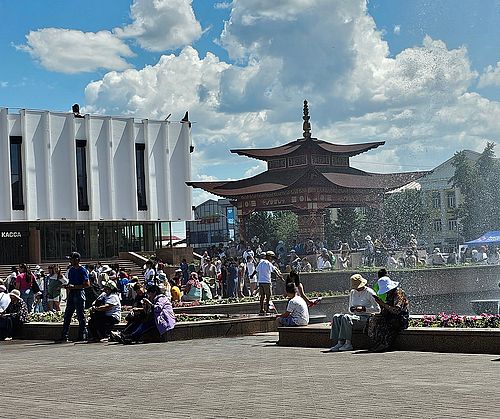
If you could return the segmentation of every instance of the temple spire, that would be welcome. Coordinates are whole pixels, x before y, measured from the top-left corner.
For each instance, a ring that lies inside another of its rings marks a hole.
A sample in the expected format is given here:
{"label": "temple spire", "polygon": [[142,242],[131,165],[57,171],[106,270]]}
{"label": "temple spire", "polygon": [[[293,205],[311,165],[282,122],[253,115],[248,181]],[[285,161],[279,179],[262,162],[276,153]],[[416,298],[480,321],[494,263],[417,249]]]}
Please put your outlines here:
{"label": "temple spire", "polygon": [[309,121],[310,119],[307,100],[304,100],[303,114],[304,112],[303,118],[304,122],[303,123],[303,138],[306,139],[310,139],[311,137],[311,126]]}

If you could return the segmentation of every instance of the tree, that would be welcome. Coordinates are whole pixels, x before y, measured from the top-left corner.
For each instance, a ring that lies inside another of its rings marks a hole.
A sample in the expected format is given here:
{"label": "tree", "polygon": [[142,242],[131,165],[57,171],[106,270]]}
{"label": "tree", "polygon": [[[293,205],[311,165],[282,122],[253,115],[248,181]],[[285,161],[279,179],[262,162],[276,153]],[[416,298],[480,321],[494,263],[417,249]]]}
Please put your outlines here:
{"label": "tree", "polygon": [[464,236],[466,240],[474,239],[485,232],[491,230],[496,230],[500,228],[500,164],[495,158],[494,150],[495,144],[488,142],[479,159],[475,162],[469,160],[464,151],[455,154],[452,164],[455,168],[454,176],[450,179],[450,183],[455,187],[459,188],[463,197],[463,202],[458,206],[457,214],[460,219]]}
{"label": "tree", "polygon": [[334,223],[332,231],[333,233],[332,241],[329,241],[330,247],[339,241],[346,242],[352,244],[354,238],[358,239],[359,232],[362,227],[362,217],[359,210],[355,208],[350,207],[346,208],[339,208],[337,214],[337,219]]}
{"label": "tree", "polygon": [[247,231],[248,240],[255,236],[258,237],[261,243],[266,242],[274,244],[279,240],[283,240],[288,247],[292,244],[293,240],[298,238],[298,226],[297,215],[290,211],[281,211],[269,212],[264,211],[252,213],[248,218]]}
{"label": "tree", "polygon": [[399,244],[404,244],[408,243],[411,234],[418,234],[422,233],[422,227],[429,217],[428,211],[425,208],[421,191],[417,190],[407,190],[397,193],[387,194],[384,203],[384,228],[386,236],[390,237],[394,236]]}

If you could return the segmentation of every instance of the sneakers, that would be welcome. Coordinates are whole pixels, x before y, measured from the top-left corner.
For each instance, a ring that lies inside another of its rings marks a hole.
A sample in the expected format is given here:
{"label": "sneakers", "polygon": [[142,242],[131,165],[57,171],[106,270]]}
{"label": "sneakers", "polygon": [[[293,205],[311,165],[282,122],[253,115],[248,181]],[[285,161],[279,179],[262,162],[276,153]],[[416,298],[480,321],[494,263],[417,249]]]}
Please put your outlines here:
{"label": "sneakers", "polygon": [[339,351],[352,351],[353,349],[353,347],[351,343],[347,343],[347,341],[343,346],[339,348]]}
{"label": "sneakers", "polygon": [[345,342],[343,341],[339,341],[337,344],[329,349],[330,352],[337,352],[339,351],[341,347],[343,347]]}
{"label": "sneakers", "polygon": [[123,339],[121,333],[116,331],[111,331],[110,337],[109,340],[113,342],[123,343]]}

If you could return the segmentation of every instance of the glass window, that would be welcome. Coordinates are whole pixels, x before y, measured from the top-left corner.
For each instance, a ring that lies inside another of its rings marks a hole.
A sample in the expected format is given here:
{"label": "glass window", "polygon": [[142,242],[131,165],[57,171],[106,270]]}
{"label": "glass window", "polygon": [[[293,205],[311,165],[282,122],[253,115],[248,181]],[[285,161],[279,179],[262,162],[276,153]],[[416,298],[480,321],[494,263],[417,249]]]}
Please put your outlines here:
{"label": "glass window", "polygon": [[434,231],[438,232],[442,231],[442,221],[438,219],[433,221],[433,227]]}
{"label": "glass window", "polygon": [[22,169],[22,137],[18,136],[10,136],[10,153],[11,175],[12,204],[12,210],[24,210],[23,192]]}
{"label": "glass window", "polygon": [[455,192],[448,192],[447,195],[447,207],[450,208],[455,208],[456,206],[456,201]]}
{"label": "glass window", "polygon": [[456,231],[457,229],[457,220],[455,219],[452,219],[448,220],[448,229],[452,231]]}
{"label": "glass window", "polygon": [[87,181],[86,158],[86,141],[82,140],[76,140],[76,156],[77,178],[78,205],[78,211],[89,211],[89,206],[87,188]]}
{"label": "glass window", "polygon": [[147,210],[146,188],[145,175],[145,144],[135,144],[136,160],[136,166],[137,188],[138,210]]}
{"label": "glass window", "polygon": [[434,192],[432,195],[433,208],[438,209],[441,207],[441,202],[440,193],[438,192]]}

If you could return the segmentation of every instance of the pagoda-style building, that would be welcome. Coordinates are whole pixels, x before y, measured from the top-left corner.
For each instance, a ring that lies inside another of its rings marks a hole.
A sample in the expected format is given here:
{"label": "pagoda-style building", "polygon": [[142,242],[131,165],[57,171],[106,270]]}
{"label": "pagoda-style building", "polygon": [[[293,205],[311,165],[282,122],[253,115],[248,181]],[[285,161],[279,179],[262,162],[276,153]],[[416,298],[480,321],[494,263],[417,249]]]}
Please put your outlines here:
{"label": "pagoda-style building", "polygon": [[375,142],[359,144],[335,144],[312,137],[308,104],[304,100],[303,137],[278,147],[262,149],[236,149],[231,152],[267,162],[267,170],[253,177],[234,181],[188,182],[190,186],[203,189],[213,194],[232,200],[237,208],[240,222],[240,239],[245,240],[247,216],[253,212],[290,210],[298,215],[299,242],[310,238],[324,240],[324,216],[327,208],[362,207],[382,208],[385,193],[414,181],[428,172],[413,172],[384,174],[370,173],[351,167],[349,158],[381,146],[386,142]]}

